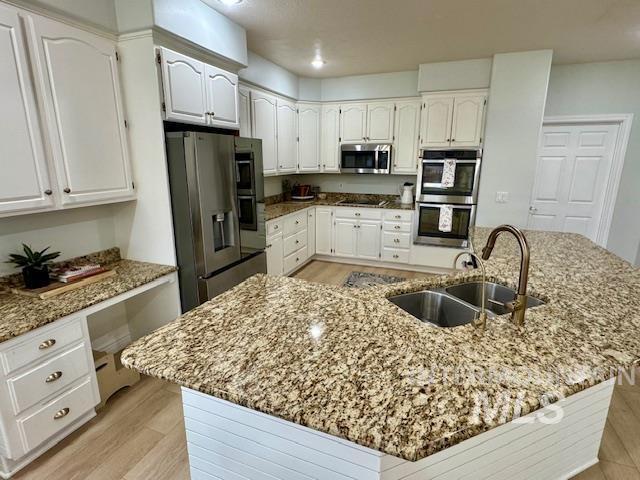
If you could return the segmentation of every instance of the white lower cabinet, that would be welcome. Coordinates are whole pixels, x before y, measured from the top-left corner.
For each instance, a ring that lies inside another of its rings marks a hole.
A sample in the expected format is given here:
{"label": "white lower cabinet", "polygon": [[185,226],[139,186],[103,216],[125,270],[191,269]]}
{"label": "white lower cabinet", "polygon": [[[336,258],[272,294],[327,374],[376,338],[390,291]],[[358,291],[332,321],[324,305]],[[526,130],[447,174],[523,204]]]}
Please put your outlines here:
{"label": "white lower cabinet", "polygon": [[344,218],[338,218],[336,217],[334,221],[334,238],[333,242],[334,246],[334,253],[336,256],[355,257],[357,250],[357,220]]}
{"label": "white lower cabinet", "polygon": [[309,211],[306,209],[268,222],[266,227],[267,233],[267,246],[266,250],[267,258],[267,273],[271,275],[287,275],[305,263],[309,257],[307,246],[308,238],[308,233],[307,228]]}
{"label": "white lower cabinet", "polygon": [[284,273],[283,262],[284,258],[283,249],[283,236],[281,232],[270,237],[267,237],[266,246],[267,268],[267,273],[273,275],[281,275]]}
{"label": "white lower cabinet", "polygon": [[315,210],[316,237],[315,246],[315,253],[322,255],[333,255],[333,217],[334,213],[332,207],[316,207]]}
{"label": "white lower cabinet", "polygon": [[358,258],[373,260],[378,260],[381,254],[380,250],[381,238],[381,221],[362,220],[358,222],[357,231],[357,242],[356,249]]}
{"label": "white lower cabinet", "polygon": [[315,208],[309,208],[307,214],[307,253],[309,257],[315,255],[316,251],[316,229]]}

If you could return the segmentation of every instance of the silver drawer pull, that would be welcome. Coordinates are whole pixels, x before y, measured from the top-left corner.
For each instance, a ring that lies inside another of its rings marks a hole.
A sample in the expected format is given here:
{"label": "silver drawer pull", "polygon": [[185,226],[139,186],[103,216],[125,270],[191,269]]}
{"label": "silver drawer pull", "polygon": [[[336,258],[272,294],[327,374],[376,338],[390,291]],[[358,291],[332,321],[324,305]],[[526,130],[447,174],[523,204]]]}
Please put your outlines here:
{"label": "silver drawer pull", "polygon": [[57,380],[63,375],[61,371],[56,371],[46,377],[45,382],[47,383],[51,383]]}
{"label": "silver drawer pull", "polygon": [[396,229],[400,229],[401,227],[397,225],[393,227]]}
{"label": "silver drawer pull", "polygon": [[66,407],[56,412],[53,417],[54,420],[60,419],[64,417],[69,414],[70,410],[68,407]]}
{"label": "silver drawer pull", "polygon": [[400,243],[400,240],[396,238],[395,240],[394,238],[394,242],[396,243]]}
{"label": "silver drawer pull", "polygon": [[56,344],[56,340],[54,339],[49,339],[44,341],[39,345],[38,349],[43,350],[51,347],[55,345]]}

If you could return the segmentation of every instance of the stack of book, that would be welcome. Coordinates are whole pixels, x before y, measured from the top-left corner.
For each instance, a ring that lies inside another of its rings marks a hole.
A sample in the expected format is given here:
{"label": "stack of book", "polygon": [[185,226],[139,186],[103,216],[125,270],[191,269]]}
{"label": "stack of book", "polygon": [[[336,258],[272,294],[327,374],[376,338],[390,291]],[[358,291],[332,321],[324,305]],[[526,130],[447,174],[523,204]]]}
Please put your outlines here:
{"label": "stack of book", "polygon": [[50,278],[63,283],[71,283],[106,271],[108,270],[98,264],[89,264],[91,265],[74,266],[63,269],[53,270],[50,274]]}

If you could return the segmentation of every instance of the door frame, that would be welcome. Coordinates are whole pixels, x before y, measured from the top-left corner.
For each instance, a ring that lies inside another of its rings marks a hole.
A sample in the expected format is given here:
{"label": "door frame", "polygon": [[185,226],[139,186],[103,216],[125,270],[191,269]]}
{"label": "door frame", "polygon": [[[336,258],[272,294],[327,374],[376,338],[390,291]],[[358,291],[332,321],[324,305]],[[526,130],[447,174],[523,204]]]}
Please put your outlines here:
{"label": "door frame", "polygon": [[[614,148],[611,166],[606,181],[601,215],[599,220],[596,238],[596,243],[602,247],[606,247],[608,239],[620,182],[634,114],[590,114],[588,115],[570,115],[544,116],[540,136],[542,136],[544,127],[555,125],[578,125],[605,124],[618,125],[619,129]],[[538,149],[536,153],[536,164],[538,159],[540,142],[538,142]]]}

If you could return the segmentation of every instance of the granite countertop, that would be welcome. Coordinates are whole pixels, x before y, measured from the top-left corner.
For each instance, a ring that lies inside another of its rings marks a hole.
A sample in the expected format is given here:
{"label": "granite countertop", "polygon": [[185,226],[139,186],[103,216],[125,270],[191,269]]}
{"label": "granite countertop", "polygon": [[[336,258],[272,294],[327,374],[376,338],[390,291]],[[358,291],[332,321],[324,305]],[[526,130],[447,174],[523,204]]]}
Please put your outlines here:
{"label": "granite countertop", "polygon": [[[406,210],[414,210],[414,204],[404,205],[399,203],[399,195],[393,195],[363,194],[341,193],[326,193],[326,199],[320,199],[317,198],[312,201],[277,201],[274,203],[266,202],[265,211],[265,219],[267,221],[299,211],[312,206],[342,206],[335,204],[339,201],[354,201],[368,199],[388,202],[381,206],[377,205],[358,205],[358,208],[376,208]],[[351,205],[342,205],[345,206],[353,206]]]}
{"label": "granite countertop", "polygon": [[[425,457],[513,419],[515,406],[509,402],[502,418],[476,414],[483,399],[494,405],[506,399],[521,399],[522,415],[541,408],[545,400],[551,403],[613,377],[616,368],[628,368],[640,359],[640,270],[578,235],[527,231],[532,253],[528,292],[547,301],[546,305],[527,310],[525,327],[517,327],[504,315],[490,320],[484,333],[469,325],[446,329],[423,324],[388,301],[387,296],[480,278],[477,271],[440,276],[360,290],[317,284],[297,279],[257,275],[127,347],[122,357],[124,365],[136,370],[411,461]],[[486,268],[490,280],[516,287],[520,253],[514,238],[502,233]],[[483,245],[489,230],[476,228],[475,245]]]}
{"label": "granite countertop", "polygon": [[63,317],[148,283],[160,277],[175,271],[177,267],[122,259],[118,248],[114,248],[105,251],[61,262],[65,264],[75,264],[98,263],[110,269],[115,269],[118,274],[92,284],[46,299],[42,299],[10,293],[9,288],[16,285],[19,280],[19,276],[0,277],[0,343],[45,325]]}

